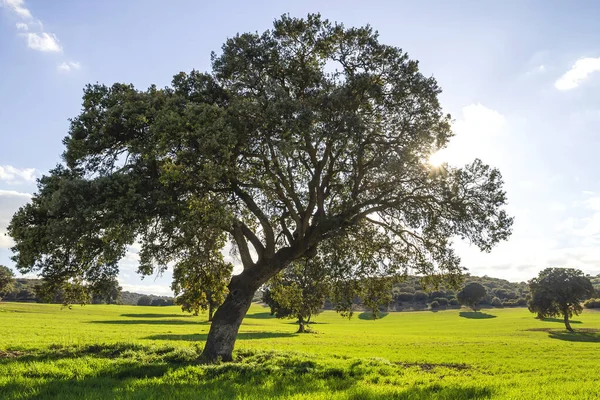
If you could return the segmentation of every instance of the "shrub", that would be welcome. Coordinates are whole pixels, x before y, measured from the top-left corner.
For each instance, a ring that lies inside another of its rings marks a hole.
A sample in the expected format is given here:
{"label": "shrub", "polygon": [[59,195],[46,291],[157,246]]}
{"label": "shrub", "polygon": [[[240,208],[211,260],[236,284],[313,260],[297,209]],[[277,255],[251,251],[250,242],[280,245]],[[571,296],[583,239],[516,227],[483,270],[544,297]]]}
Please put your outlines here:
{"label": "shrub", "polygon": [[414,295],[414,301],[417,302],[425,302],[428,300],[429,296],[425,292],[421,291],[416,291]]}
{"label": "shrub", "polygon": [[161,298],[157,298],[153,300],[152,299],[151,305],[154,306],[163,306],[167,305],[167,301],[165,299]]}
{"label": "shrub", "polygon": [[459,303],[457,299],[456,298],[452,298],[449,300],[449,304],[452,306],[456,306],[460,304]]}
{"label": "shrub", "polygon": [[139,306],[147,306],[151,305],[152,301],[152,299],[148,296],[143,296],[138,299],[137,304]]}
{"label": "shrub", "polygon": [[441,291],[437,290],[439,291],[434,291],[429,294],[429,298],[433,300],[434,300],[437,298],[444,298],[446,297],[446,293],[443,291]]}
{"label": "shrub", "polygon": [[584,302],[584,307],[590,309],[596,308],[600,308],[600,298],[596,298],[594,299],[590,299]]}
{"label": "shrub", "polygon": [[502,301],[497,297],[494,297],[492,300],[491,305],[495,307],[502,307],[503,305]]}
{"label": "shrub", "polygon": [[405,292],[400,292],[396,297],[396,299],[400,302],[412,302],[414,298],[414,297],[413,293]]}
{"label": "shrub", "polygon": [[436,309],[440,307],[440,304],[436,301],[432,301],[430,305],[431,309]]}
{"label": "shrub", "polygon": [[413,294],[415,291],[415,289],[411,286],[404,285],[400,286],[400,292],[409,293]]}
{"label": "shrub", "polygon": [[523,298],[519,298],[517,301],[517,305],[520,306],[527,306],[527,300]]}
{"label": "shrub", "polygon": [[443,297],[438,297],[440,298],[435,298],[434,301],[435,301],[441,306],[447,306],[449,302],[448,301],[447,299]]}

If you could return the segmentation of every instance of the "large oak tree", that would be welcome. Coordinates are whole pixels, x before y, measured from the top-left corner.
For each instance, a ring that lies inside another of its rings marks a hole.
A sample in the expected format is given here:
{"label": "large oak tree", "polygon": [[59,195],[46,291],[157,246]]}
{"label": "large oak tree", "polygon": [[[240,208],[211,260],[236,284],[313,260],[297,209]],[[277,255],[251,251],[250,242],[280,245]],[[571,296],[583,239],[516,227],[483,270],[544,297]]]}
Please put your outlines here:
{"label": "large oak tree", "polygon": [[450,244],[454,237],[465,238],[485,252],[509,236],[512,220],[502,208],[506,201],[500,173],[477,160],[461,168],[433,168],[427,161],[429,156],[445,146],[452,135],[449,116],[444,114],[437,98],[441,90],[434,79],[420,74],[417,63],[399,48],[382,44],[371,27],[349,28],[323,20],[318,14],[301,19],[282,16],[267,32],[241,34],[227,40],[219,55],[212,55],[212,71],[176,74],[170,87],[139,90],[128,84],[86,86],[81,113],[71,121],[63,163],[40,180],[37,195],[14,215],[8,231],[16,243],[14,260],[20,272],[38,272],[47,280],[96,282],[114,277],[129,244],[141,242],[141,274],[160,272],[180,258],[192,243],[204,243],[209,254],[228,238],[234,243],[244,270],[230,279],[228,296],[215,313],[203,354],[207,360],[231,360],[237,332],[257,289],[294,260],[320,255],[331,262],[322,265],[353,275],[358,270],[371,268],[392,273],[408,270],[426,276],[457,278],[463,270]]}

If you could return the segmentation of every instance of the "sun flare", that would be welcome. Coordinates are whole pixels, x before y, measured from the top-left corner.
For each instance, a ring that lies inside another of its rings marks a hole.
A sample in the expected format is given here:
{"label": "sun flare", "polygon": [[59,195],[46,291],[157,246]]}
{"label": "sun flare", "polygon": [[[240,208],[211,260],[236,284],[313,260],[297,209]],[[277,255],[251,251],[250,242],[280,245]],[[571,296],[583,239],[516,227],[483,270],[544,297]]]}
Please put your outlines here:
{"label": "sun flare", "polygon": [[444,150],[440,150],[430,155],[428,159],[428,163],[432,166],[434,167],[438,167],[447,162],[447,155],[445,151]]}

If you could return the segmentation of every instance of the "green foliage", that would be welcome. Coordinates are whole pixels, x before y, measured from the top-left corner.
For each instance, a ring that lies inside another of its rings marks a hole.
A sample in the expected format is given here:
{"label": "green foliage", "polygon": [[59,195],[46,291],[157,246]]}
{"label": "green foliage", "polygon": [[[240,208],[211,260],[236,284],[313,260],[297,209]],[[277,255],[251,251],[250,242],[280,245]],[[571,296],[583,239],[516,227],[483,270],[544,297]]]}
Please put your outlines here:
{"label": "green foliage", "polygon": [[431,310],[432,309],[437,309],[441,306],[440,305],[437,300],[436,302],[435,300],[430,303]]}
{"label": "green foliage", "polygon": [[89,290],[91,294],[92,303],[97,304],[121,304],[121,293],[122,289],[117,279],[110,279],[97,282],[95,286],[89,287],[88,291]]}
{"label": "green foliage", "polygon": [[483,299],[487,296],[487,292],[484,286],[479,283],[475,282],[469,282],[457,295],[457,299],[460,304],[467,306],[473,309],[473,311],[477,311],[478,307],[477,306],[480,302]]}
{"label": "green foliage", "polygon": [[281,318],[292,318],[297,319],[299,326],[299,332],[305,332],[305,324],[309,323],[312,316],[320,313],[326,298],[330,294],[332,283],[326,269],[319,265],[317,259],[304,259],[295,261],[289,268],[270,280],[265,292],[265,299],[271,310],[271,314]]}
{"label": "green foliage", "polygon": [[12,270],[5,266],[0,265],[0,299],[5,295],[13,291],[16,282]]}
{"label": "green foliage", "polygon": [[588,299],[588,300],[584,302],[583,306],[586,308],[591,309],[596,308],[600,308],[600,299],[596,299],[596,298],[594,299]]}
{"label": "green foliage", "polygon": [[412,302],[414,299],[414,293],[408,292],[400,292],[395,296],[397,300],[401,301],[402,302]]}
{"label": "green foliage", "polygon": [[149,306],[151,305],[153,300],[148,296],[142,296],[138,299],[137,304],[139,306]]}
{"label": "green foliage", "polygon": [[209,311],[208,315],[209,321],[212,321],[214,311],[222,304],[228,291],[227,285],[232,276],[233,265],[224,261],[222,253],[214,248],[224,245],[206,246],[196,243],[186,251],[185,258],[179,260],[174,268],[172,288],[176,296],[175,302],[182,307],[183,311],[191,312],[198,315],[201,310]]}
{"label": "green foliage", "polygon": [[447,299],[443,297],[437,297],[433,299],[433,301],[437,302],[439,306],[446,307],[449,303],[448,299]]}
{"label": "green foliage", "polygon": [[419,290],[414,293],[414,301],[419,302],[425,302],[427,301],[429,297],[427,293],[424,292]]}
{"label": "green foliage", "polygon": [[502,302],[498,297],[494,297],[491,302],[491,305],[495,307],[503,307],[503,303]]}
{"label": "green foliage", "polygon": [[581,302],[586,299],[592,297],[594,293],[594,288],[589,278],[584,275],[582,271],[570,268],[547,268],[539,273],[538,277],[531,280],[529,284],[532,295],[528,308],[532,313],[536,313],[538,317],[542,319],[548,317],[559,316],[563,316],[566,328],[572,332],[569,320],[573,315],[578,315],[583,309]]}
{"label": "green foliage", "polygon": [[361,281],[360,296],[365,307],[371,312],[373,319],[378,319],[381,309],[386,310],[388,306],[392,301],[392,287],[396,278],[388,277],[370,277]]}

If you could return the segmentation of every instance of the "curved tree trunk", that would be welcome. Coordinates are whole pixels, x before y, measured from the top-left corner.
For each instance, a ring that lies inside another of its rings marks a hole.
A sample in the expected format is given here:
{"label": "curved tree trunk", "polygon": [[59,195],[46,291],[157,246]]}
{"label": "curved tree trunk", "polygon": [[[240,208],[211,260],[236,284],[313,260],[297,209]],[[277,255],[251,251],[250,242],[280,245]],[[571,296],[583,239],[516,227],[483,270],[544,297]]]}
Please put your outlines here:
{"label": "curved tree trunk", "polygon": [[222,305],[218,308],[214,314],[208,336],[201,357],[205,361],[210,362],[214,362],[218,360],[227,361],[233,361],[233,349],[240,325],[250,306],[256,289],[258,289],[245,283],[241,280],[234,277],[230,284],[230,291]]}
{"label": "curved tree trunk", "polygon": [[574,331],[570,325],[568,313],[565,312],[564,315],[564,321],[566,329],[571,332],[575,332]]}
{"label": "curved tree trunk", "polygon": [[297,333],[305,333],[306,331],[305,327],[305,323],[303,317],[300,315],[298,318],[299,329],[298,329]]}
{"label": "curved tree trunk", "polygon": [[269,279],[290,263],[295,253],[285,252],[277,255],[267,262],[257,263],[250,268],[244,270],[241,274],[233,276],[228,286],[229,292],[225,300],[215,311],[205,346],[200,359],[206,362],[227,361],[233,361],[233,351],[239,328],[250,306],[256,290]]}

